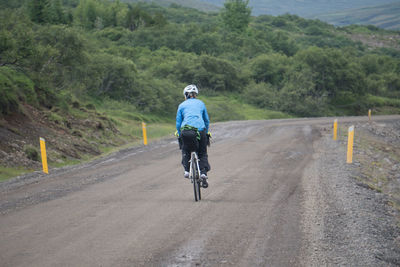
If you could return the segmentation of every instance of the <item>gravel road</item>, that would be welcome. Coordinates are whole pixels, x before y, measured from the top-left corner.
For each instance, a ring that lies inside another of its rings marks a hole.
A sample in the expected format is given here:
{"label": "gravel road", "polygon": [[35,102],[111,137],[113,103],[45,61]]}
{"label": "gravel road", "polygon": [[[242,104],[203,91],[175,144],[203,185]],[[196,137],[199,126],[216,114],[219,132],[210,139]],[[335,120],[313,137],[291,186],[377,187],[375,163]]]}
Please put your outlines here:
{"label": "gravel road", "polygon": [[[219,123],[212,125],[214,140],[208,152],[212,170],[209,174],[209,188],[202,191],[202,200],[194,203],[192,185],[183,177],[178,146],[174,139],[165,139],[145,147],[130,148],[90,163],[51,171],[49,176],[36,173],[16,178],[0,184],[0,266],[322,266],[395,266],[400,264],[399,231],[396,225],[396,211],[387,204],[386,196],[362,186],[353,178],[355,169],[345,163],[345,147],[331,138],[332,118],[300,119]],[[377,121],[400,121],[400,116],[373,117]],[[343,122],[366,122],[366,117],[339,118]]]}

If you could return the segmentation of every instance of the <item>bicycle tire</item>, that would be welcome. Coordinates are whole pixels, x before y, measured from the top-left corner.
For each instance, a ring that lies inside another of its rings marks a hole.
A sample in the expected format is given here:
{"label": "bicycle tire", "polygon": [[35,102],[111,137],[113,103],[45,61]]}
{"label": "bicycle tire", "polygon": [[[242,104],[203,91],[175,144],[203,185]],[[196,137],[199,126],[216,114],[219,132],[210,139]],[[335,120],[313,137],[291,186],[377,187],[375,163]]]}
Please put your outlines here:
{"label": "bicycle tire", "polygon": [[196,157],[196,178],[198,193],[198,200],[201,200],[201,189],[202,185],[201,187],[200,171],[199,164],[197,156]]}
{"label": "bicycle tire", "polygon": [[198,187],[198,199],[201,200],[201,185],[200,178],[197,183],[198,184],[197,189]]}
{"label": "bicycle tire", "polygon": [[194,195],[194,199],[197,203],[198,199],[199,201],[197,193],[198,192],[197,188],[198,186],[196,176],[198,175],[196,174],[197,170],[195,161],[196,161],[194,154],[193,152],[191,155],[191,159],[190,164],[191,164],[190,168],[191,172],[191,177],[193,185]]}

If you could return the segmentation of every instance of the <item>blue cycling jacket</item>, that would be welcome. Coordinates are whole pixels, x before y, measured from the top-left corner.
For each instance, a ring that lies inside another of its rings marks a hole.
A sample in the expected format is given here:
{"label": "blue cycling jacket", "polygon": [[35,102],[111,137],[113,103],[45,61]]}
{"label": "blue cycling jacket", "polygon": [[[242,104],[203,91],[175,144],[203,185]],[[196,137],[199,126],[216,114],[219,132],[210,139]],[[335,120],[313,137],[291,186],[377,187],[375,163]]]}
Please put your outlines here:
{"label": "blue cycling jacket", "polygon": [[176,120],[176,128],[179,135],[181,127],[186,125],[194,127],[201,131],[205,129],[208,133],[209,125],[209,119],[206,107],[204,103],[200,100],[193,98],[189,98],[180,104],[177,111]]}

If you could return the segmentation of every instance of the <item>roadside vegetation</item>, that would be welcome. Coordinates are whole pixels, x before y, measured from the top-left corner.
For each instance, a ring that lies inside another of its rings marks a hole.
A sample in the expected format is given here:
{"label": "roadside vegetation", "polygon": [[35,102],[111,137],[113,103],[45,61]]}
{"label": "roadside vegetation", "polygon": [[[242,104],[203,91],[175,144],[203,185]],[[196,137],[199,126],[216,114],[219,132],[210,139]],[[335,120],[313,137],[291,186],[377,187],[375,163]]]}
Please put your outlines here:
{"label": "roadside vegetation", "polygon": [[[0,2],[0,128],[22,132],[16,135],[6,135],[0,148],[8,154],[13,151],[6,142],[13,136],[21,138],[26,134],[11,122],[18,116],[34,120],[32,108],[43,121],[82,142],[88,149],[66,155],[65,151],[58,151],[53,158],[57,164],[95,155],[126,143],[139,142],[141,134],[141,121],[147,121],[151,129],[149,137],[154,138],[173,132],[176,108],[182,100],[182,90],[186,84],[195,83],[200,89],[201,99],[207,104],[212,121],[280,118],[306,116],[351,115],[365,114],[370,107],[383,114],[400,112],[400,52],[396,47],[372,48],[349,37],[361,30],[367,34],[379,33],[382,38],[400,33],[367,26],[337,28],[317,20],[308,20],[293,15],[252,17],[246,1],[226,1],[225,6],[217,13],[208,13],[174,4],[166,7],[141,2],[94,0],[19,0]],[[23,142],[35,145],[29,138]]]}

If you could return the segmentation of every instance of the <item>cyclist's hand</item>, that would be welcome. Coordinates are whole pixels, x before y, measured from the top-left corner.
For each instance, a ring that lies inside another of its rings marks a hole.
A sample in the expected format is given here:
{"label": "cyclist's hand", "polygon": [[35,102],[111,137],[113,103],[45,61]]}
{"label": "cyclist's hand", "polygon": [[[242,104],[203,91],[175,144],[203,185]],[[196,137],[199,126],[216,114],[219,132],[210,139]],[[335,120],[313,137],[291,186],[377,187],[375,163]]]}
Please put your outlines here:
{"label": "cyclist's hand", "polygon": [[175,131],[174,135],[178,138],[179,138],[179,134],[178,131]]}
{"label": "cyclist's hand", "polygon": [[210,138],[212,138],[212,135],[210,131],[208,131],[207,136]]}

